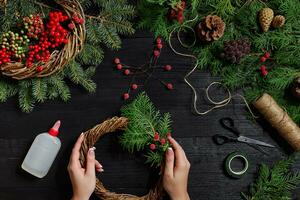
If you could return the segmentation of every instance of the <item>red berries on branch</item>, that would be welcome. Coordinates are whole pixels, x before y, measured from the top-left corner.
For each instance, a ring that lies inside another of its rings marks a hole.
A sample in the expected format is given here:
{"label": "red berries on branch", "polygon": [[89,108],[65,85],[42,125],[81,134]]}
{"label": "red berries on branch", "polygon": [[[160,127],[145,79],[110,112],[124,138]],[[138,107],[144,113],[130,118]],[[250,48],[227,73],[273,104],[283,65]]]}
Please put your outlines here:
{"label": "red berries on branch", "polygon": [[[266,66],[265,65],[261,65],[260,67],[260,71],[262,76],[265,77],[268,75],[268,71]],[[260,62],[266,62],[269,58],[270,60],[270,54],[271,53],[267,52],[263,54],[265,55],[260,58]]]}
{"label": "red berries on branch", "polygon": [[[38,67],[34,68],[40,73],[43,69],[42,64],[50,61],[51,54],[55,50],[59,50],[64,45],[68,43],[68,36],[70,31],[76,28],[76,24],[84,24],[84,19],[80,18],[76,13],[70,19],[67,15],[60,11],[51,11],[49,15],[48,19],[44,20],[38,14],[26,16],[21,19],[22,21],[19,23],[17,28],[19,29],[17,33],[10,31],[2,35],[2,40],[0,54],[0,65],[9,62],[13,61],[20,62],[24,62],[27,67],[32,67],[34,63]],[[26,48],[27,52],[24,52]]]}
{"label": "red berries on branch", "polygon": [[136,78],[139,76],[143,76],[143,80],[146,80],[145,83],[152,77],[156,80],[157,80],[162,84],[169,90],[173,90],[174,88],[173,84],[165,82],[156,77],[154,77],[154,73],[156,69],[161,69],[165,71],[169,71],[173,70],[171,65],[159,66],[157,65],[163,46],[162,39],[159,37],[155,39],[154,44],[154,48],[152,51],[151,57],[150,57],[149,61],[144,64],[140,66],[129,66],[121,62],[120,58],[116,58],[112,61],[115,67],[118,71],[120,71],[126,76],[132,77],[132,79],[127,91],[123,93],[122,100],[126,100],[130,98],[130,94],[133,90],[137,90],[140,87],[146,85],[144,84],[136,84]]}
{"label": "red berries on branch", "polygon": [[[34,63],[40,62],[47,63],[50,59],[51,56],[50,49],[54,49],[58,47],[63,44],[67,44],[68,42],[67,35],[68,37],[68,31],[64,28],[63,27],[61,23],[65,22],[65,21],[69,20],[69,17],[65,15],[61,12],[50,12],[49,16],[49,20],[47,24],[45,29],[39,36],[39,40],[38,44],[29,46],[28,58],[26,62],[27,67],[31,67]],[[44,69],[41,68],[37,68],[35,69],[40,72]]]}
{"label": "red berries on branch", "polygon": [[149,146],[152,151],[153,151],[158,148],[163,148],[163,149],[167,147],[168,147],[169,143],[168,143],[167,139],[170,135],[170,133],[167,133],[165,137],[165,138],[161,136],[158,132],[155,132],[153,138],[153,142],[152,140],[150,145],[151,146]]}
{"label": "red berries on branch", "polygon": [[184,11],[186,7],[186,2],[183,0],[181,1],[179,1],[179,2],[176,6],[175,8],[170,8],[168,18],[170,19],[168,20],[172,20],[176,19],[179,23],[182,23],[184,19]]}

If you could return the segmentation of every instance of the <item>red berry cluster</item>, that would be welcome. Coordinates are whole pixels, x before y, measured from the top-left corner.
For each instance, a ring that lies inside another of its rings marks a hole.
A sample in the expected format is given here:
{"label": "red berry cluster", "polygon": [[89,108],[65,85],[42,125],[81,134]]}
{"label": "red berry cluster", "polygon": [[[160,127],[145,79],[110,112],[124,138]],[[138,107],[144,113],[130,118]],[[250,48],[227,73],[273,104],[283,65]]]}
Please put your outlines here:
{"label": "red berry cluster", "polygon": [[[69,18],[69,17],[65,15],[61,12],[50,12],[49,16],[49,20],[46,26],[46,28],[39,36],[39,40],[38,44],[32,45],[29,46],[28,59],[27,57],[26,63],[27,67],[31,67],[35,62],[43,62],[45,63],[49,61],[51,55],[50,50],[51,47],[53,49],[58,47],[63,44],[67,44],[68,42],[67,35],[68,37],[68,31],[62,27],[62,23],[70,19]],[[42,66],[38,66],[36,70],[40,72],[41,71],[43,70]]]}
{"label": "red berry cluster", "polygon": [[24,27],[27,31],[27,34],[28,38],[33,38],[38,39],[38,37],[44,30],[44,25],[43,21],[40,17],[39,15],[29,15],[31,16],[24,17],[23,20]]}
{"label": "red berry cluster", "polygon": [[7,63],[11,61],[10,56],[10,52],[7,51],[6,48],[2,48],[0,51],[0,65]]}
{"label": "red berry cluster", "polygon": [[[116,58],[112,61],[115,65],[117,70],[122,71],[125,76],[127,76],[132,75],[133,77],[132,81],[133,83],[133,81],[137,75],[141,75],[145,74],[150,78],[154,69],[161,68],[165,70],[165,71],[169,71],[173,70],[171,65],[166,65],[162,67],[159,67],[156,65],[159,57],[160,57],[162,48],[163,48],[162,39],[158,37],[155,41],[155,45],[150,62],[149,62],[141,67],[133,67],[122,64],[119,58]],[[127,92],[123,93],[122,99],[126,100],[130,98],[130,91],[138,89],[139,85],[132,83]],[[165,85],[168,90],[173,90],[174,88],[173,84],[169,83],[165,83],[165,82],[156,78],[157,79],[164,85]]]}
{"label": "red berry cluster", "polygon": [[[265,65],[261,65],[260,68],[261,75],[265,77],[266,75],[267,77],[268,71]],[[266,62],[268,58],[269,60],[270,57],[270,53],[268,52],[266,52],[260,59],[261,62]]]}
{"label": "red berry cluster", "polygon": [[180,23],[182,23],[184,19],[184,15],[183,14],[186,7],[186,2],[184,1],[179,1],[179,2],[175,8],[171,8],[169,12],[169,17],[168,15],[169,20],[173,20],[175,19]]}
{"label": "red berry cluster", "polygon": [[153,152],[157,147],[161,146],[159,147],[163,147],[164,145],[168,145],[167,139],[165,139],[171,136],[171,133],[167,133],[166,136],[166,138],[161,138],[159,133],[156,132],[154,135],[153,139],[153,143],[150,144],[149,147]]}

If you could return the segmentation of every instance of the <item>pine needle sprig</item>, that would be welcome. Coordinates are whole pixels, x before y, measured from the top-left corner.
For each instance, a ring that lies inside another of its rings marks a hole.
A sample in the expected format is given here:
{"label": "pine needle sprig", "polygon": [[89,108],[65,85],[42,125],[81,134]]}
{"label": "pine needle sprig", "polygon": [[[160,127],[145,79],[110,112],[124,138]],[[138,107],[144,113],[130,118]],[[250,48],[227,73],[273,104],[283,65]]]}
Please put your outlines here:
{"label": "pine needle sprig", "polygon": [[291,167],[294,163],[294,159],[288,158],[279,161],[271,168],[264,164],[260,166],[259,171],[258,177],[254,183],[250,187],[249,193],[248,195],[241,193],[242,197],[246,200],[264,200],[268,199],[277,200],[291,200],[292,196],[291,191],[295,189],[300,182],[300,171],[295,172],[291,172]]}
{"label": "pine needle sprig", "polygon": [[[169,113],[166,113],[163,115],[156,109],[154,105],[150,100],[148,96],[143,92],[132,102],[121,109],[121,115],[129,119],[129,123],[127,128],[124,133],[120,138],[120,142],[123,147],[130,152],[138,151],[142,151],[146,150],[146,156],[147,160],[146,162],[151,164],[151,166],[158,166],[162,163],[164,156],[165,152],[169,146],[169,144],[166,138],[168,133],[170,133],[171,117]],[[165,144],[161,144],[161,140],[155,142],[154,139],[155,134],[159,134],[159,138],[165,140]],[[156,149],[151,149],[148,147],[152,144],[156,144]]]}

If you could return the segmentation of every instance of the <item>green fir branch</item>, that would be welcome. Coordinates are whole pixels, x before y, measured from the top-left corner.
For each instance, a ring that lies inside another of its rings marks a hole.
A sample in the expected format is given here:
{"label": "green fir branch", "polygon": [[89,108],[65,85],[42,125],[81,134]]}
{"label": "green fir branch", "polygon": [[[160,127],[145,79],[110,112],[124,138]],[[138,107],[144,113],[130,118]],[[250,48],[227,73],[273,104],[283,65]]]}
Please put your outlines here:
{"label": "green fir branch", "polygon": [[[128,127],[120,138],[120,142],[124,149],[128,150],[129,152],[146,150],[146,156],[147,160],[146,162],[151,164],[151,166],[158,166],[162,163],[164,156],[163,156],[165,152],[169,146],[168,142],[164,145],[160,145],[160,141],[154,142],[154,136],[157,132],[161,138],[165,138],[170,131],[171,121],[171,117],[169,113],[166,113],[163,115],[158,111],[145,93],[141,93],[135,100],[121,109],[122,116],[123,116],[129,119]],[[156,150],[149,150],[149,145],[153,143],[156,145]]]}
{"label": "green fir branch", "polygon": [[277,200],[291,200],[292,196],[291,191],[295,189],[300,182],[300,171],[295,172],[291,172],[290,168],[294,162],[294,159],[288,158],[289,159],[280,160],[271,168],[264,164],[259,168],[259,172],[258,176],[256,180],[250,187],[248,195],[241,193],[242,197],[246,200],[264,200],[268,199]]}

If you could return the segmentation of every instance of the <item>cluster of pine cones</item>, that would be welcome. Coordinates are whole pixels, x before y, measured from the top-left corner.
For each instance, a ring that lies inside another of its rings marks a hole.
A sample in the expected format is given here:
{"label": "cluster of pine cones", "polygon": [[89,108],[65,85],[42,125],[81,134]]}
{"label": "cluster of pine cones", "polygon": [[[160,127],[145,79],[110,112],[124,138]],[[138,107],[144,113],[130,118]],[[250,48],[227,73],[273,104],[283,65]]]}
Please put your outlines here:
{"label": "cluster of pine cones", "polygon": [[225,52],[221,53],[221,57],[225,59],[234,64],[238,64],[242,58],[246,55],[250,53],[251,49],[251,42],[247,39],[240,39],[238,40],[233,40],[225,42],[224,43],[224,51]]}

